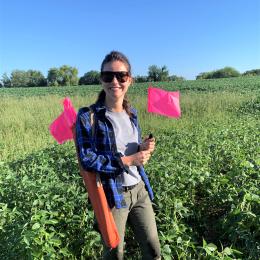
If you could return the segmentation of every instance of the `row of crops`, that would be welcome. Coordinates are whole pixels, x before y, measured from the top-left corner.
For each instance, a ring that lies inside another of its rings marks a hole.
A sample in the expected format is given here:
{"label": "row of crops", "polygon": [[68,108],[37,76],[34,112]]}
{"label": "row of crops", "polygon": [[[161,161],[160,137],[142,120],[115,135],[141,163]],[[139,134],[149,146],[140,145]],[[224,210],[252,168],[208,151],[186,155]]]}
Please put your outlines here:
{"label": "row of crops", "polygon": [[[248,77],[224,78],[222,79],[198,80],[175,81],[173,82],[160,82],[142,83],[134,84],[132,88],[128,89],[130,93],[134,93],[138,90],[139,93],[146,93],[147,86],[152,85],[156,85],[157,87],[161,87],[167,90],[179,90],[183,92],[188,91],[207,91],[205,92],[214,91],[237,91],[243,93],[254,90],[258,91],[260,87],[260,80],[258,76]],[[91,88],[91,93],[98,93],[101,87],[96,85],[90,86],[59,87],[49,87],[27,88],[4,88],[0,89],[0,96],[12,96],[17,97],[40,96],[53,95],[66,96],[64,95],[70,96],[79,95],[83,96],[88,94]]]}

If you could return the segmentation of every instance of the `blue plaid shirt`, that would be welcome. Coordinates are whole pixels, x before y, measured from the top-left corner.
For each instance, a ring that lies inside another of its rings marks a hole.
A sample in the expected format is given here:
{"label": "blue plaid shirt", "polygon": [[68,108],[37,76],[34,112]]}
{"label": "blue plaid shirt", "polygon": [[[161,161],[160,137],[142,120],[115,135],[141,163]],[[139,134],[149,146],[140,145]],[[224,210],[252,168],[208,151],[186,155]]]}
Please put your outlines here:
{"label": "blue plaid shirt", "polygon": [[[116,177],[127,170],[124,166],[121,159],[123,155],[117,151],[114,131],[111,122],[105,117],[106,107],[101,103],[97,103],[90,106],[94,114],[94,134],[92,134],[92,130],[90,120],[91,111],[87,106],[80,109],[77,116],[76,129],[76,142],[81,164],[84,170],[92,172],[91,171],[99,173],[101,179],[108,203],[110,207],[122,208],[127,206],[123,194],[122,182]],[[154,198],[152,189],[147,176],[142,166],[138,166],[138,171],[144,182],[151,200]],[[137,112],[134,108],[131,108],[132,115],[130,119],[134,124],[138,130],[138,142],[141,143],[141,131],[138,123]]]}

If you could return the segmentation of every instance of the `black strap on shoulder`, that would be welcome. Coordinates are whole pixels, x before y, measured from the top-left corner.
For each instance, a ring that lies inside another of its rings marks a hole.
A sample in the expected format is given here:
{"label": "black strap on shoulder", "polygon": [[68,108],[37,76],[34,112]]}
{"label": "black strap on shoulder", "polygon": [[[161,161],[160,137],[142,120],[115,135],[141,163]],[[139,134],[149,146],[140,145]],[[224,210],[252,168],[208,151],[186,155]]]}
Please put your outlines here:
{"label": "black strap on shoulder", "polygon": [[91,106],[89,107],[90,113],[90,122],[92,133],[92,138],[94,138],[95,131],[94,127],[95,129],[94,120],[94,112],[92,107]]}

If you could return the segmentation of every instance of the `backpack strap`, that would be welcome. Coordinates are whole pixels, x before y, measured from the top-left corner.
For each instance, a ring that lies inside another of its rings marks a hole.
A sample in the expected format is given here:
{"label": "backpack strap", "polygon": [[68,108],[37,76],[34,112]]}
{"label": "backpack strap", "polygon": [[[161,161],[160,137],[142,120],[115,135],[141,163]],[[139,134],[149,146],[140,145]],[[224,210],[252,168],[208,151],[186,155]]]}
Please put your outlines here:
{"label": "backpack strap", "polygon": [[[90,113],[90,122],[92,137],[94,140],[95,132],[95,120],[93,108],[91,106],[89,107]],[[96,173],[96,181],[97,187],[103,186],[102,185],[102,183],[100,178],[100,174],[98,173]]]}
{"label": "backpack strap", "polygon": [[90,123],[92,131],[92,138],[94,138],[95,131],[94,126],[95,128],[94,123],[94,112],[91,106],[89,107],[90,113]]}

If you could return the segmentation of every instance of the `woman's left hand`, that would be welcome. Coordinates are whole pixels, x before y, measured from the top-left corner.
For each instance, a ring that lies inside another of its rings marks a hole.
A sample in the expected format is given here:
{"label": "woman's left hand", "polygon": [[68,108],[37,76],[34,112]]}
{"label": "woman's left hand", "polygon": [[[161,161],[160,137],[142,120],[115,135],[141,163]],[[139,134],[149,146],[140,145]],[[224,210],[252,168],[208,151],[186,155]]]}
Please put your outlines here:
{"label": "woman's left hand", "polygon": [[154,150],[155,148],[155,138],[152,138],[146,137],[143,142],[144,143],[140,144],[140,151],[149,151],[151,154]]}

